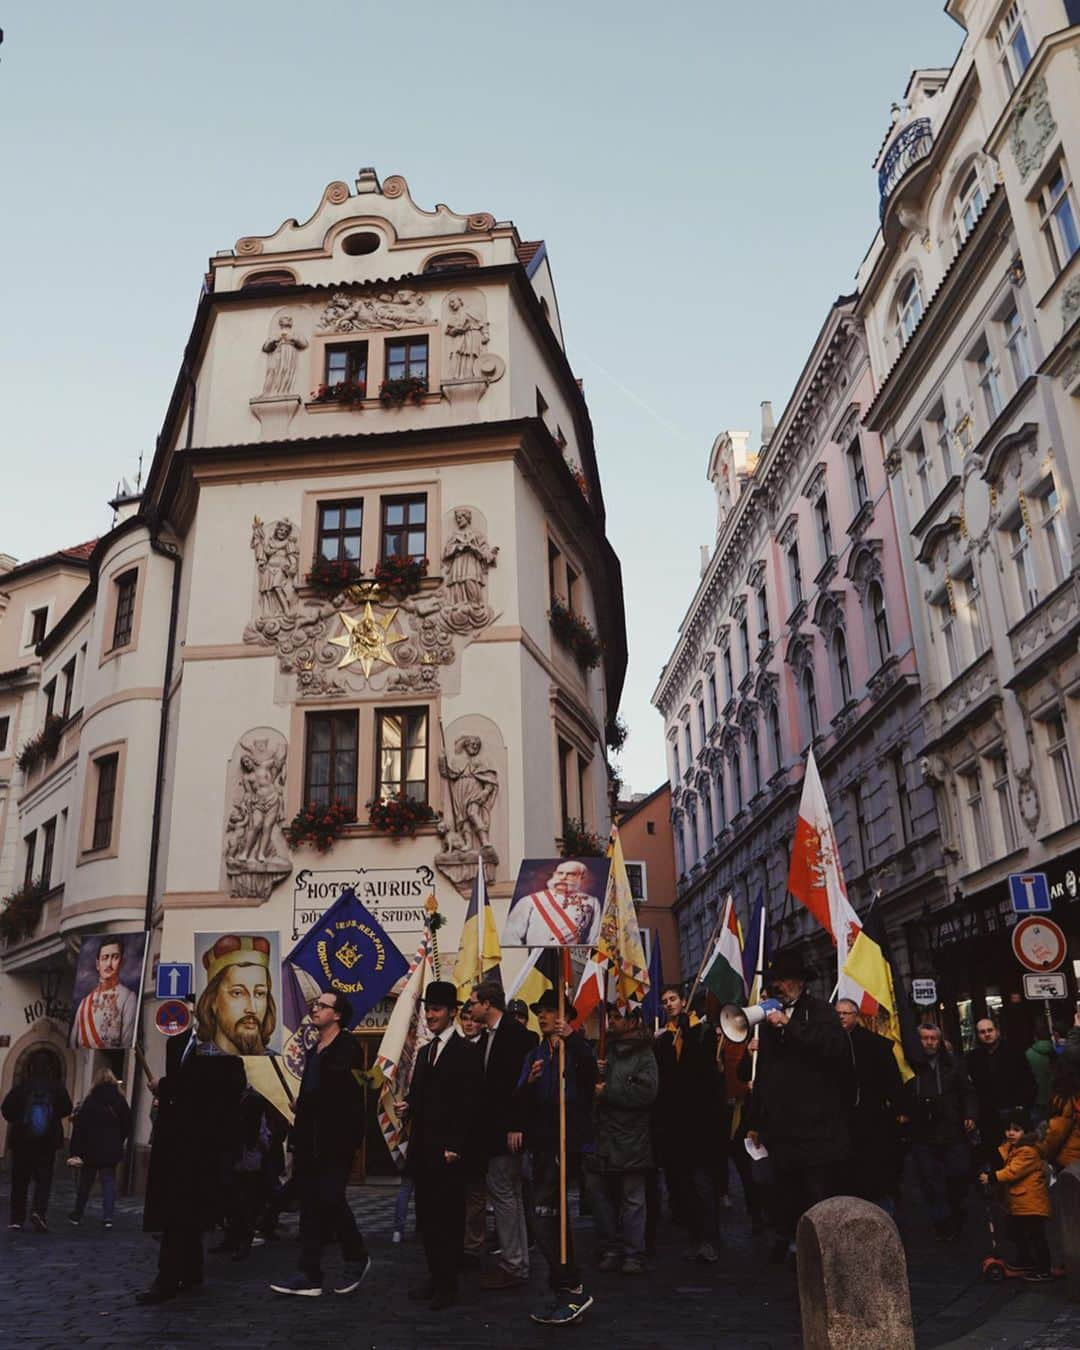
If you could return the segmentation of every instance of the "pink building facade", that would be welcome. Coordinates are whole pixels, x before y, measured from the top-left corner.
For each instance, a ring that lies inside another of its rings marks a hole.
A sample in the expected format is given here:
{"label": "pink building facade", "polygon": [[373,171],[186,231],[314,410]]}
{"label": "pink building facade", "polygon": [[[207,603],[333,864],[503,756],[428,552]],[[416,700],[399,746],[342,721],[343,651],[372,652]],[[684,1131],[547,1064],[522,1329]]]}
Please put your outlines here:
{"label": "pink building facade", "polygon": [[696,971],[725,895],[731,890],[743,923],[759,889],[768,899],[774,949],[798,944],[832,987],[831,946],[810,916],[787,895],[786,880],[806,754],[813,746],[830,802],[849,891],[861,911],[878,892],[886,924],[899,935],[910,919],[945,896],[935,803],[920,774],[920,693],[912,629],[881,441],[860,424],[873,396],[873,376],[853,297],[840,297],[826,318],[791,399],[775,427],[767,410],[756,455],[745,432],[722,433],[713,447],[708,472],[717,494],[717,539],[652,700],[664,718],[671,778],[681,956],[684,975]]}

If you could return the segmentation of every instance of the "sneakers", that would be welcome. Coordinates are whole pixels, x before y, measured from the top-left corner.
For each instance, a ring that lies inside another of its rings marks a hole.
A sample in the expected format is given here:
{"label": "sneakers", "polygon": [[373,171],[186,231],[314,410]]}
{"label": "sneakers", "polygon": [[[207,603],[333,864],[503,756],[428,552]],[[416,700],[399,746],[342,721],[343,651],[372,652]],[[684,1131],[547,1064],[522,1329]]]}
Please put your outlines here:
{"label": "sneakers", "polygon": [[530,1314],[530,1319],[537,1323],[547,1325],[566,1325],[578,1321],[593,1303],[593,1299],[580,1286],[577,1290],[562,1290],[546,1304]]}
{"label": "sneakers", "polygon": [[404,1235],[402,1230],[395,1229],[393,1232],[392,1239],[393,1244],[397,1245],[403,1243]]}
{"label": "sneakers", "polygon": [[719,1260],[719,1256],[713,1243],[709,1241],[704,1241],[699,1244],[694,1254],[694,1259],[699,1262],[710,1263],[715,1263]]}
{"label": "sneakers", "polygon": [[1022,1277],[1024,1282],[1037,1283],[1048,1282],[1052,1281],[1054,1277],[1050,1271],[1031,1271]]}
{"label": "sneakers", "polygon": [[279,1283],[272,1283],[270,1287],[274,1293],[307,1297],[317,1297],[322,1295],[323,1291],[321,1284],[313,1283],[311,1279],[302,1273],[298,1272],[290,1278]]}
{"label": "sneakers", "polygon": [[31,1213],[31,1225],[36,1231],[43,1232],[48,1232],[48,1225],[44,1216],[37,1213]]}
{"label": "sneakers", "polygon": [[601,1256],[598,1262],[598,1269],[602,1272],[608,1273],[616,1271],[620,1269],[620,1259],[618,1254],[613,1251],[606,1251]]}
{"label": "sneakers", "polygon": [[644,1261],[638,1257],[626,1257],[620,1268],[623,1275],[640,1275],[646,1273],[646,1266]]}
{"label": "sneakers", "polygon": [[258,1235],[254,1235],[249,1246],[252,1248],[259,1248],[265,1245],[267,1240],[264,1236]]}
{"label": "sneakers", "polygon": [[72,1213],[68,1219],[69,1224],[76,1227],[80,1226],[82,1220],[80,1215],[76,1213]]}
{"label": "sneakers", "polygon": [[104,1230],[111,1230],[114,1226],[112,1220],[104,1220],[102,1225]]}
{"label": "sneakers", "polygon": [[9,1222],[8,1226],[9,1230],[20,1231],[24,1230],[25,1224],[22,1222],[16,1222]]}
{"label": "sneakers", "polygon": [[372,1262],[370,1255],[366,1255],[361,1263],[346,1263],[339,1281],[334,1288],[335,1294],[344,1295],[352,1293],[357,1289],[371,1268]]}

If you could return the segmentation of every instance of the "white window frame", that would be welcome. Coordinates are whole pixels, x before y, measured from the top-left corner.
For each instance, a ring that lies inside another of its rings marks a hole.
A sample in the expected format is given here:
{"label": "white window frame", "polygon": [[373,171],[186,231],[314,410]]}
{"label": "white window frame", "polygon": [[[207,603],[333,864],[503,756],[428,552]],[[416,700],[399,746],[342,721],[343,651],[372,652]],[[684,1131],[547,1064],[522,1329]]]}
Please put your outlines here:
{"label": "white window frame", "polygon": [[1060,814],[1063,825],[1072,824],[1080,815],[1080,801],[1077,796],[1075,777],[1073,771],[1067,719],[1063,709],[1058,708],[1044,719],[1044,729],[1048,756],[1052,764]]}
{"label": "white window frame", "polygon": [[640,901],[634,902],[643,905],[648,904],[648,894],[647,863],[643,860],[630,859],[625,862],[628,873],[630,868],[635,867],[640,869],[641,885],[641,889],[642,893]]}
{"label": "white window frame", "polygon": [[1047,489],[1039,497],[1041,521],[1055,584],[1060,585],[1071,572],[1071,552],[1068,545],[1063,508],[1052,474]]}
{"label": "white window frame", "polygon": [[1006,854],[1013,853],[1019,846],[1019,838],[1007,754],[1002,747],[991,752],[988,757],[991,774],[991,781],[997,807],[999,821]]}
{"label": "white window frame", "polygon": [[794,611],[804,600],[802,571],[798,539],[791,539],[786,551],[789,577],[789,583],[792,595],[791,611]]}
{"label": "white window frame", "polygon": [[814,503],[814,511],[822,557],[822,565],[835,555],[827,495],[823,488]]}
{"label": "white window frame", "polygon": [[987,865],[993,858],[980,769],[977,763],[960,772],[959,776],[965,785],[965,800],[968,822],[975,847],[975,852],[979,867]]}
{"label": "white window frame", "polygon": [[862,455],[860,437],[854,436],[846,451],[856,513],[862,509],[870,499],[865,469],[865,463]]}
{"label": "white window frame", "polygon": [[1014,303],[1011,309],[1003,316],[1002,324],[1005,340],[1005,346],[1008,351],[1014,378],[1018,389],[1031,374],[1033,368],[1027,338],[1027,331],[1021,317],[1018,305]]}
{"label": "white window frame", "polygon": [[975,574],[973,570],[958,581],[963,588],[963,594],[966,625],[970,640],[973,657],[978,658],[987,650],[988,642],[982,607],[982,592]]}
{"label": "white window frame", "polygon": [[1019,603],[1019,616],[1026,614],[1038,604],[1040,599],[1039,579],[1033,549],[1033,542],[1025,520],[1021,516],[1009,530],[1009,543]]}
{"label": "white window frame", "polygon": [[1000,372],[995,355],[987,339],[984,337],[981,349],[977,351],[974,358],[977,374],[977,381],[981,390],[989,421],[993,423],[1000,414],[1004,405],[1000,384]]}
{"label": "white window frame", "polygon": [[945,657],[945,666],[946,682],[949,683],[958,677],[963,667],[956,636],[955,616],[950,600],[946,599],[936,605],[940,615],[939,619]]}
{"label": "white window frame", "polygon": [[911,272],[904,280],[898,290],[895,304],[896,322],[896,335],[899,346],[903,349],[920,321],[924,311],[924,304],[920,279],[917,273]]}
{"label": "white window frame", "polygon": [[970,234],[985,205],[986,199],[978,164],[972,164],[954,198],[953,211],[953,238],[954,245],[957,251]]}
{"label": "white window frame", "polygon": [[1031,47],[1023,21],[1019,3],[1015,0],[1006,12],[994,35],[995,44],[1009,92],[1017,86],[1032,59]]}
{"label": "white window frame", "polygon": [[1046,176],[1039,194],[1040,226],[1047,241],[1055,274],[1060,274],[1080,247],[1080,218],[1065,156],[1060,156]]}
{"label": "white window frame", "polygon": [[943,477],[943,482],[947,482],[952,476],[953,471],[949,429],[946,415],[942,408],[939,415],[934,416],[931,420],[934,428],[935,442],[940,460]]}
{"label": "white window frame", "polygon": [[933,468],[926,450],[924,439],[920,433],[912,447],[915,466],[915,476],[920,488],[921,507],[920,514],[930,506],[934,498]]}

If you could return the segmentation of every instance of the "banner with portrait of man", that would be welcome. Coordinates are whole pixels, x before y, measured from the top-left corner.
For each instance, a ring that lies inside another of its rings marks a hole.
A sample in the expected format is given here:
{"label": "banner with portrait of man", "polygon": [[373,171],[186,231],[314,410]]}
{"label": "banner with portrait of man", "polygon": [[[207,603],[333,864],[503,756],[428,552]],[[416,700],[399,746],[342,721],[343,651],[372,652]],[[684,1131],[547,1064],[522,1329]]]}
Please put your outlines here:
{"label": "banner with portrait of man", "polygon": [[74,984],[74,1015],[69,1037],[72,1048],[112,1050],[127,1049],[134,1045],[147,935],[141,932],[83,935],[79,951]]}
{"label": "banner with portrait of man", "polygon": [[582,858],[526,859],[521,864],[501,940],[503,947],[593,947],[598,939],[611,862],[603,856]]}
{"label": "banner with portrait of man", "polygon": [[276,931],[198,933],[194,935],[196,1018],[196,1033],[199,1043],[213,1046],[220,1053],[246,1056],[282,1053],[282,1034],[279,1010],[280,990],[280,934]]}

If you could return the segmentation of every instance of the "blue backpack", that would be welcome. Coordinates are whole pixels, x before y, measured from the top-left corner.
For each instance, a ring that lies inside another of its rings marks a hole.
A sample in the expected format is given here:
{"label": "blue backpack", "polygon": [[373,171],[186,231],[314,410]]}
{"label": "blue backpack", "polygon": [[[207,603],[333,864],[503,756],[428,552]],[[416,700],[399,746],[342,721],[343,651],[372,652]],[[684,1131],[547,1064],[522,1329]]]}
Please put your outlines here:
{"label": "blue backpack", "polygon": [[39,1087],[31,1090],[27,1099],[22,1118],[22,1134],[24,1139],[34,1141],[45,1141],[51,1136],[55,1119],[55,1112],[53,1094],[47,1087]]}

